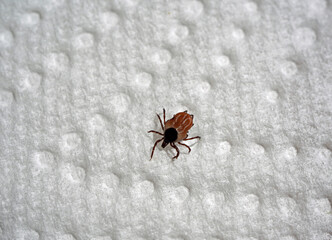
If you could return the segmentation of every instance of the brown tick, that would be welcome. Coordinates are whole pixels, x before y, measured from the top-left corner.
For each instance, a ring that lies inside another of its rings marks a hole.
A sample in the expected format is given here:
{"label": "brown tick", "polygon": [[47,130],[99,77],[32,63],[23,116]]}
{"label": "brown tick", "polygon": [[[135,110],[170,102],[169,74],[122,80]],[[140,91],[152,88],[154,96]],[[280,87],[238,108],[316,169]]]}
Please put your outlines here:
{"label": "brown tick", "polygon": [[191,148],[187,145],[180,142],[195,139],[197,138],[200,139],[200,136],[193,137],[191,138],[187,138],[189,129],[193,126],[193,115],[188,114],[187,111],[177,113],[170,119],[165,122],[165,109],[163,109],[163,119],[164,125],[159,115],[157,114],[159,120],[164,134],[153,130],[148,131],[148,133],[152,132],[163,136],[162,138],[156,141],[153,147],[150,160],[152,159],[156,145],[163,140],[162,147],[165,148],[168,144],[176,150],[177,154],[172,159],[177,159],[180,153],[178,148],[175,143],[177,143],[184,146],[188,148],[190,154]]}

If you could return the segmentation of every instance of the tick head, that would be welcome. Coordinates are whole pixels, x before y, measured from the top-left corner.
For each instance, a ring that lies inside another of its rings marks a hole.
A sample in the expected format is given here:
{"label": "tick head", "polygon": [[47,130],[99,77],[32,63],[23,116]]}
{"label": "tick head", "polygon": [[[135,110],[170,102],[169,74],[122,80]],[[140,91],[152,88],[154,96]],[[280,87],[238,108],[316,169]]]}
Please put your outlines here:
{"label": "tick head", "polygon": [[162,144],[162,147],[165,148],[168,144],[173,142],[177,140],[178,134],[175,128],[169,128],[165,130],[164,135],[164,140]]}

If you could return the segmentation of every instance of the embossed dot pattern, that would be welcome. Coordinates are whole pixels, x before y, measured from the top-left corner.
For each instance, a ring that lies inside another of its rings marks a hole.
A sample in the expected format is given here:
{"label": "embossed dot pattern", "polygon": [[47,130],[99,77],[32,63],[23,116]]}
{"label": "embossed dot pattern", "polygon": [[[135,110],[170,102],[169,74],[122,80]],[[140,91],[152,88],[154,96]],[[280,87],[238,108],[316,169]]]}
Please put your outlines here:
{"label": "embossed dot pattern", "polygon": [[297,73],[298,69],[296,63],[295,63],[292,61],[284,61],[281,65],[281,69],[280,69],[282,73],[283,73],[285,77],[289,77],[289,78],[294,76]]}
{"label": "embossed dot pattern", "polygon": [[175,25],[170,28],[168,35],[169,42],[172,44],[177,44],[184,40],[188,35],[189,33],[188,27],[181,25]]}
{"label": "embossed dot pattern", "polygon": [[158,49],[153,52],[151,58],[152,63],[159,65],[163,65],[169,63],[169,62],[171,59],[171,54],[168,50],[164,49]]}
{"label": "embossed dot pattern", "polygon": [[144,90],[149,88],[153,79],[152,75],[146,72],[140,72],[142,73],[137,73],[135,77],[134,78],[134,85],[136,88]]}
{"label": "embossed dot pattern", "polygon": [[255,13],[257,12],[257,8],[258,8],[256,3],[254,2],[249,1],[245,3],[244,6],[247,11],[251,13]]}
{"label": "embossed dot pattern", "polygon": [[214,60],[216,66],[219,67],[225,67],[229,65],[230,64],[230,60],[228,56],[224,55],[218,55],[220,56],[215,56],[213,60]]}
{"label": "embossed dot pattern", "polygon": [[49,172],[47,171],[51,171],[56,167],[55,156],[51,152],[45,151],[35,151],[37,152],[33,153],[31,158],[32,168],[31,168],[35,175],[36,174],[41,174]]}
{"label": "embossed dot pattern", "polygon": [[21,72],[18,80],[17,87],[18,91],[23,92],[33,92],[37,91],[42,81],[42,76],[39,74],[34,72],[28,71],[24,71],[22,72]]}
{"label": "embossed dot pattern", "polygon": [[14,39],[14,37],[11,31],[5,29],[1,29],[3,30],[0,30],[0,48],[6,48],[10,47],[13,43]]}
{"label": "embossed dot pattern", "polygon": [[21,20],[22,25],[24,25],[30,27],[37,25],[40,21],[40,15],[36,12],[29,12],[31,13],[26,13],[22,15]]}
{"label": "embossed dot pattern", "polygon": [[118,23],[119,22],[119,18],[117,14],[113,12],[106,12],[101,14],[100,15],[100,24],[101,30],[110,30],[115,27]]}
{"label": "embossed dot pattern", "polygon": [[12,103],[14,99],[13,94],[11,91],[4,90],[0,90],[0,107],[3,108],[9,107]]}
{"label": "embossed dot pattern", "polygon": [[232,34],[234,38],[234,39],[238,40],[242,40],[245,36],[245,34],[243,30],[239,28],[235,28],[232,33]]}
{"label": "embossed dot pattern", "polygon": [[94,36],[90,33],[86,33],[88,32],[84,33],[83,33],[77,36],[73,42],[73,44],[74,48],[79,49],[83,49],[91,47],[95,46],[94,45]]}
{"label": "embossed dot pattern", "polygon": [[224,141],[220,142],[217,146],[216,153],[220,155],[228,155],[230,153],[231,149],[231,144],[227,141]]}
{"label": "embossed dot pattern", "polygon": [[297,29],[296,29],[292,37],[294,47],[295,47],[301,50],[301,49],[305,49],[308,48],[313,45],[316,40],[316,35],[314,31],[310,28],[306,27],[302,27]]}
{"label": "embossed dot pattern", "polygon": [[202,2],[200,1],[193,0],[189,0],[187,1],[183,1],[182,5],[181,5],[184,17],[187,19],[192,21],[195,20],[201,16],[204,10],[204,6]]}
{"label": "embossed dot pattern", "polygon": [[278,98],[278,93],[275,91],[271,90],[272,91],[268,91],[266,94],[266,98],[269,102],[273,103],[277,102]]}
{"label": "embossed dot pattern", "polygon": [[[40,1],[22,0],[18,1],[2,0],[0,7],[0,239],[116,240],[129,239],[231,239],[332,240],[332,33],[332,6],[330,0],[276,1],[241,0],[235,1],[193,0],[169,1],[156,0],[78,1],[51,0],[44,4]],[[186,110],[194,116],[194,126],[189,130],[188,137],[201,136],[200,140],[185,141],[192,150],[178,144],[181,154],[177,160],[172,161],[175,151],[169,146],[162,148],[159,143],[155,149],[153,160],[149,161],[153,144],[163,136],[146,132],[150,130],[163,131],[156,114],[162,114],[162,108],[166,108],[166,121],[178,112]]]}

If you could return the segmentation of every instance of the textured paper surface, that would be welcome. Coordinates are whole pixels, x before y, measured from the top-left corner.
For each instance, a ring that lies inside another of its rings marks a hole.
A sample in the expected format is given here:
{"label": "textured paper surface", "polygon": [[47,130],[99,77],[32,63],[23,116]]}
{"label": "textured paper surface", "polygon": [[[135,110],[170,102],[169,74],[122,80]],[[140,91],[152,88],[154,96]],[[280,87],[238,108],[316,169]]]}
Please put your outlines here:
{"label": "textured paper surface", "polygon": [[[142,0],[94,1],[24,1],[1,0],[0,6],[0,239],[62,240],[179,239],[266,240],[332,240],[332,234],[332,116],[332,36],[331,32],[332,2],[327,0],[285,1],[146,1]],[[188,136],[202,136],[201,140],[188,142],[192,149],[190,155],[182,145],[179,159],[173,162],[174,149],[157,147],[153,159],[149,161],[153,144],[159,137],[146,132],[152,129],[161,131],[156,113],[161,114],[164,107],[168,118],[185,109],[196,118]]]}

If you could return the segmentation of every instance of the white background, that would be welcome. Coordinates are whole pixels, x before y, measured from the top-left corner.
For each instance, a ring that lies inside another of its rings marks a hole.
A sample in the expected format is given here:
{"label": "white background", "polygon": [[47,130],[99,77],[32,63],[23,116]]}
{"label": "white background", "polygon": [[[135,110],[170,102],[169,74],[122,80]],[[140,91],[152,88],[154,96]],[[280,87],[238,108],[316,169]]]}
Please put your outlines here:
{"label": "white background", "polygon": [[[194,1],[85,0],[22,1],[1,0],[0,8],[0,239],[59,239],[63,240],[82,239],[106,240],[113,239],[233,239],[332,240],[332,158],[332,104],[332,2],[327,0],[285,1],[218,1],[208,0]],[[203,139],[190,142],[191,154],[181,145],[179,159],[172,162],[175,150],[157,146],[153,160],[149,161],[152,146],[158,137],[146,132],[152,129],[161,130],[155,113],[161,113],[164,106],[168,119],[178,112],[186,110],[196,118],[188,136],[200,135]]]}

